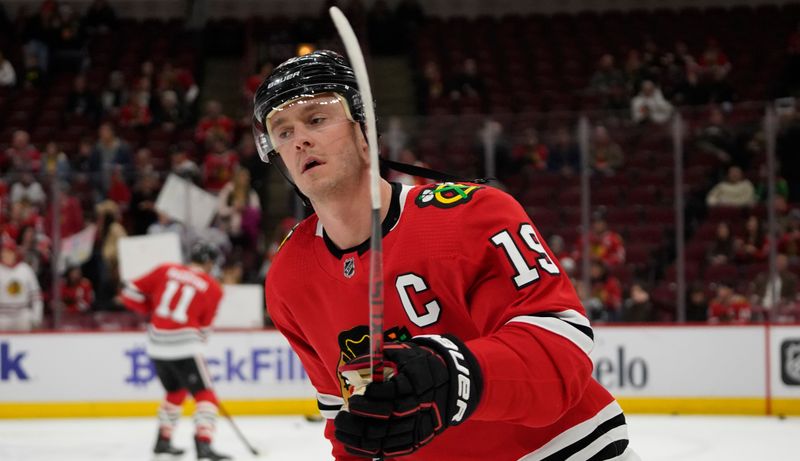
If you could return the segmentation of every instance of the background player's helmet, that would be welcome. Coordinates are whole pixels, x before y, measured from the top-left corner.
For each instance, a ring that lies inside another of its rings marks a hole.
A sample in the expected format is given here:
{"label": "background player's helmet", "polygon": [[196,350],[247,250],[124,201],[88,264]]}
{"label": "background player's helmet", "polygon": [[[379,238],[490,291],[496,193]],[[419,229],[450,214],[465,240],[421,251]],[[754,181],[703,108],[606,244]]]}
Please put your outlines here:
{"label": "background player's helmet", "polygon": [[346,100],[348,118],[363,125],[365,121],[364,107],[353,70],[341,55],[329,50],[321,50],[290,59],[281,64],[261,83],[254,96],[254,107],[253,128],[254,136],[261,159],[265,162],[270,163],[270,155],[274,154],[275,148],[269,136],[265,120],[272,110],[284,104],[302,97],[325,93],[336,93]]}
{"label": "background player's helmet", "polygon": [[221,254],[219,250],[216,246],[206,242],[197,242],[191,248],[189,258],[191,262],[199,264],[213,263],[217,263],[220,258]]}

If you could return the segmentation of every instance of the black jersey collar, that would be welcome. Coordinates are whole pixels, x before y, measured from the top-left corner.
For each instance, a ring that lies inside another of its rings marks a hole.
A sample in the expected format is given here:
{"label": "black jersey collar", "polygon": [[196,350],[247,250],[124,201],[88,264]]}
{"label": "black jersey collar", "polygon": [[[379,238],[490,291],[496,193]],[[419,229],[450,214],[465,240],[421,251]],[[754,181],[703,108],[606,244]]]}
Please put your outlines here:
{"label": "black jersey collar", "polygon": [[[398,221],[401,213],[401,206],[400,199],[402,188],[402,184],[394,182],[391,183],[391,196],[390,205],[387,214],[382,223],[382,235],[385,237]],[[332,242],[323,228],[322,231],[322,237],[330,253],[338,259],[342,259],[345,254],[356,252],[360,255],[364,254],[370,247],[370,238],[356,246],[345,249],[340,249]]]}

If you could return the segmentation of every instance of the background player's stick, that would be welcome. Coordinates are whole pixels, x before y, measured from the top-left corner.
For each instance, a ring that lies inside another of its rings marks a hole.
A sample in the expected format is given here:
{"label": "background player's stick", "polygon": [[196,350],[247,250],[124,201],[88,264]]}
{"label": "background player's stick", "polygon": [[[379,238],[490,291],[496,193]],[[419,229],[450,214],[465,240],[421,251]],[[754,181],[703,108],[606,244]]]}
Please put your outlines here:
{"label": "background player's stick", "polygon": [[373,100],[364,58],[357,38],[345,15],[336,7],[330,7],[329,12],[344,45],[358,83],[365,111],[370,160],[370,188],[372,212],[369,285],[370,313],[370,372],[373,382],[383,382],[383,324],[384,310],[382,252],[382,226],[380,212],[381,203],[380,190],[380,179],[377,135]]}
{"label": "background player's stick", "polygon": [[224,407],[221,402],[217,402],[218,407],[221,414],[227,419],[237,436],[254,456],[259,456],[259,452],[251,445],[239,428],[231,416]]}

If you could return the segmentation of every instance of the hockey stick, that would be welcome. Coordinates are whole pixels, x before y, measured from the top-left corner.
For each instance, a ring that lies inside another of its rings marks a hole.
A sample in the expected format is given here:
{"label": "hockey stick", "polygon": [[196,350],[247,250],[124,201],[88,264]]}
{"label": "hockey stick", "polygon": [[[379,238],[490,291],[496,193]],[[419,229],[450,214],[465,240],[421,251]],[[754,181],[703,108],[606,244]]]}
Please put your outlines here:
{"label": "hockey stick", "polygon": [[254,456],[259,456],[259,452],[251,445],[239,428],[231,416],[224,407],[221,402],[217,402],[217,405],[221,414],[227,419],[237,436]]}
{"label": "hockey stick", "polygon": [[377,134],[373,100],[365,62],[358,40],[349,22],[342,12],[335,6],[328,10],[344,45],[358,83],[366,117],[366,128],[370,159],[370,189],[372,216],[371,222],[369,291],[370,307],[370,372],[373,382],[383,382],[383,333],[384,307],[382,253],[382,226],[380,212],[381,205],[379,164]]}

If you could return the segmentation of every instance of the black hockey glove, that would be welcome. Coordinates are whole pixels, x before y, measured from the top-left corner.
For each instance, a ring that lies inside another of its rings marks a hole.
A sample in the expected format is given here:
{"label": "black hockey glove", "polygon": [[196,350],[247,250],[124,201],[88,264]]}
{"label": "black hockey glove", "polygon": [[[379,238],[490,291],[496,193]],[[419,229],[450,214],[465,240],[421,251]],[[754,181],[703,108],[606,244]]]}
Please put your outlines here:
{"label": "black hockey glove", "polygon": [[462,342],[451,336],[417,336],[409,342],[399,343],[385,343],[384,354],[385,366],[395,368],[393,377],[381,383],[369,383],[362,394],[349,397],[348,411],[340,411],[335,420],[335,435],[351,454],[367,457],[385,456],[390,457],[405,455],[414,452],[449,427],[462,423],[473,413],[479,402],[482,388],[482,379],[477,361]]}

